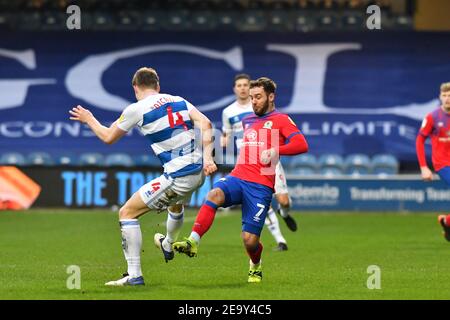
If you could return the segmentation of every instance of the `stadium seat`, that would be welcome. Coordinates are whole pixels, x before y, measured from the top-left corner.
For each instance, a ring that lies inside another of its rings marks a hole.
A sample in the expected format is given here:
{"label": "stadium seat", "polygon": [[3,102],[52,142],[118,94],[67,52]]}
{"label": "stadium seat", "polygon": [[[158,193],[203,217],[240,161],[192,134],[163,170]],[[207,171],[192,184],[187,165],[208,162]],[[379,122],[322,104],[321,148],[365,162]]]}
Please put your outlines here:
{"label": "stadium seat", "polygon": [[216,27],[217,23],[217,17],[214,16],[213,13],[206,11],[198,11],[200,12],[195,12],[191,14],[190,21],[191,29],[195,31],[208,31],[212,30]]}
{"label": "stadium seat", "polygon": [[336,168],[341,171],[344,172],[344,161],[342,157],[340,155],[336,154],[323,154],[323,155],[319,157],[318,163],[321,168]]}
{"label": "stadium seat", "polygon": [[292,161],[294,157],[290,156],[281,156],[280,159],[280,161],[284,169],[287,170],[288,167],[290,167],[291,161]]}
{"label": "stadium seat", "polygon": [[321,168],[320,169],[320,175],[325,176],[323,177],[331,178],[344,175],[344,170],[343,172],[342,168],[336,167],[323,167]]}
{"label": "stadium seat", "polygon": [[363,30],[361,29],[365,27],[365,21],[364,16],[362,13],[358,12],[354,12],[348,11],[350,12],[343,13],[341,22],[343,29],[348,30]]}
{"label": "stadium seat", "polygon": [[42,30],[60,30],[67,25],[66,24],[67,15],[63,13],[57,12],[45,12],[41,17],[41,21],[40,25]]}
{"label": "stadium seat", "polygon": [[74,155],[70,154],[65,154],[55,157],[55,163],[56,165],[60,165],[73,166],[78,165],[78,157]]}
{"label": "stadium seat", "polygon": [[267,24],[266,17],[263,11],[257,10],[251,10],[244,12],[242,18],[237,25],[239,30],[242,31],[246,32],[251,31],[262,31],[265,29]]}
{"label": "stadium seat", "polygon": [[144,155],[139,155],[133,156],[133,161],[135,166],[141,166],[160,167],[161,165],[161,163],[159,159],[156,155],[152,154],[142,154]]}
{"label": "stadium seat", "polygon": [[12,19],[11,19],[9,14],[0,12],[0,30],[3,30],[8,29]]}
{"label": "stadium seat", "polygon": [[20,30],[33,31],[38,30],[41,24],[41,13],[37,12],[32,12],[34,13],[23,13],[18,16],[18,21],[17,26]]}
{"label": "stadium seat", "polygon": [[399,163],[397,159],[393,156],[389,154],[380,154],[372,156],[372,162],[371,160],[372,166],[372,174],[381,175],[394,175],[398,173],[399,167]]}
{"label": "stadium seat", "polygon": [[22,154],[15,152],[7,152],[9,153],[5,153],[0,156],[0,164],[5,165],[26,165],[27,163],[26,159]]}
{"label": "stadium seat", "polygon": [[393,20],[393,24],[396,30],[404,30],[402,29],[411,30],[414,26],[414,22],[412,17],[406,16],[399,16],[394,18]]}
{"label": "stadium seat", "polygon": [[116,23],[113,15],[105,12],[97,12],[92,15],[92,23],[91,27],[92,29],[97,31],[106,30],[113,30],[115,27]]}
{"label": "stadium seat", "polygon": [[340,26],[339,20],[337,15],[332,13],[333,12],[323,12],[318,15],[317,21],[318,23],[318,28],[321,30],[335,30],[339,28]]}
{"label": "stadium seat", "polygon": [[132,11],[122,11],[118,13],[118,20],[117,29],[120,30],[129,30],[131,31],[139,29],[141,25],[141,16],[138,12]]}
{"label": "stadium seat", "polygon": [[274,10],[268,13],[268,22],[271,29],[271,30],[278,31],[292,31],[294,28],[293,20],[291,15],[290,14],[287,10]]}
{"label": "stadium seat", "polygon": [[39,166],[41,165],[48,166],[46,165],[51,165],[55,164],[52,158],[48,153],[42,152],[33,152],[35,153],[30,153],[27,157],[27,161],[29,165]]}
{"label": "stadium seat", "polygon": [[345,168],[345,173],[351,175],[366,175],[371,173],[371,161],[369,157],[367,155],[363,154],[351,154],[346,157],[344,162]]}
{"label": "stadium seat", "polygon": [[317,160],[315,156],[311,154],[305,153],[307,154],[303,154],[296,156],[290,158],[292,158],[290,163],[288,167],[287,166],[287,171],[290,173],[298,172],[298,170],[303,169],[312,170],[313,172],[317,172]]}
{"label": "stadium seat", "polygon": [[227,11],[225,12],[220,12],[222,13],[218,14],[217,29],[224,31],[231,30],[236,30],[237,26],[236,25],[239,20],[239,13],[235,11]]}
{"label": "stadium seat", "polygon": [[104,165],[107,166],[125,166],[129,167],[134,165],[134,163],[132,159],[128,154],[122,153],[113,153],[115,154],[110,154],[105,157],[104,161]]}
{"label": "stadium seat", "polygon": [[101,166],[104,164],[104,158],[102,154],[96,153],[83,153],[85,154],[81,154],[80,157],[79,161],[80,165],[84,165]]}
{"label": "stadium seat", "polygon": [[315,29],[317,25],[316,21],[314,17],[314,13],[305,13],[299,12],[301,13],[294,13],[293,17],[294,27],[296,31],[307,32],[311,31]]}
{"label": "stadium seat", "polygon": [[301,176],[307,176],[316,175],[317,173],[318,172],[314,169],[307,167],[297,167],[289,170],[288,173],[289,174]]}
{"label": "stadium seat", "polygon": [[169,12],[164,22],[164,26],[166,30],[173,31],[181,31],[186,30],[190,28],[188,11],[181,10],[177,11],[175,10]]}
{"label": "stadium seat", "polygon": [[143,13],[141,21],[142,25],[142,29],[148,31],[154,31],[161,30],[164,22],[167,16],[163,13],[165,12],[155,10],[156,11],[147,11]]}

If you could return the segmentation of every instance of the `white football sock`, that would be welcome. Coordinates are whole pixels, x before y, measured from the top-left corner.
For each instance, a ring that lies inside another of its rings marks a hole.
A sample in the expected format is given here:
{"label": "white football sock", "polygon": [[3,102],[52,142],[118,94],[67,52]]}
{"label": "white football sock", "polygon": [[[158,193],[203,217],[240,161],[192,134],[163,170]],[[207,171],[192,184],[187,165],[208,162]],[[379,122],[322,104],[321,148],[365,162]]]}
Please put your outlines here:
{"label": "white football sock", "polygon": [[252,268],[259,267],[262,263],[262,259],[260,259],[260,261],[256,264],[253,263],[251,259],[249,261],[251,269]]}
{"label": "white football sock", "polygon": [[121,219],[120,222],[122,237],[122,246],[125,258],[127,262],[128,266],[127,272],[131,278],[142,276],[141,266],[140,259],[140,255],[142,244],[142,235],[139,222],[137,219]]}
{"label": "white football sock", "polygon": [[266,218],[265,223],[272,235],[275,239],[277,243],[287,243],[285,238],[283,236],[280,229],[278,220],[275,213],[271,207],[269,210]]}
{"label": "white football sock", "polygon": [[172,251],[172,245],[177,239],[181,229],[183,225],[184,217],[184,206],[181,213],[176,213],[172,212],[168,209],[167,208],[168,213],[166,225],[167,233],[165,238],[162,243],[164,250],[168,251]]}
{"label": "white football sock", "polygon": [[195,241],[197,245],[199,245],[201,237],[200,236],[197,232],[193,231],[192,231],[190,235],[190,238],[193,239],[195,240],[193,241]]}

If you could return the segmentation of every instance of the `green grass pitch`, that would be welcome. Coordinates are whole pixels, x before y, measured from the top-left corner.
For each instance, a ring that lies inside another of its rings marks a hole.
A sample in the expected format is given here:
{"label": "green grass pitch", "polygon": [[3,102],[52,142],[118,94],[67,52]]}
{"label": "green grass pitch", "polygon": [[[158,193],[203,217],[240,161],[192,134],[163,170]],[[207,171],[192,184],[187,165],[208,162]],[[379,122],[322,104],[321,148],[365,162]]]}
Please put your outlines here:
{"label": "green grass pitch", "polygon": [[[248,259],[240,237],[241,221],[239,211],[219,211],[212,227],[202,240],[197,258],[176,254],[175,259],[166,264],[159,250],[154,247],[153,236],[155,232],[165,232],[165,214],[147,214],[141,218],[143,241],[142,265],[146,287],[105,287],[104,282],[118,279],[126,269],[122,251],[117,214],[106,210],[60,210],[48,209],[23,212],[0,212],[0,299],[168,299],[173,300],[196,299],[273,299],[277,300],[306,299],[450,299],[450,244],[443,239],[435,214],[420,213],[410,214],[388,213],[293,213],[299,225],[299,230],[294,233],[289,231],[280,219],[280,225],[290,248],[285,252],[273,252],[275,242],[267,229],[263,229],[263,282],[259,284],[247,284]],[[71,265],[78,265],[81,271],[81,289],[68,290],[66,283],[68,276],[67,267]],[[371,264],[380,267],[381,289],[367,289],[367,281],[371,275],[366,270]],[[194,210],[188,210],[180,237],[189,234],[195,215]]]}

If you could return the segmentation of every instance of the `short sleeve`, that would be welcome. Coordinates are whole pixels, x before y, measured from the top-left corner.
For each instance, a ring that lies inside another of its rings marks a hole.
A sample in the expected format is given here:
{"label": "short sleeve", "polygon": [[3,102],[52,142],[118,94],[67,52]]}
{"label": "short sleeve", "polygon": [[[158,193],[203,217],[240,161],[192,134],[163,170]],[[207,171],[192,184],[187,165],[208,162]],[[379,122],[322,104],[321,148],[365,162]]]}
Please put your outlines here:
{"label": "short sleeve", "polygon": [[229,120],[229,118],[225,109],[222,112],[222,132],[225,133],[230,133],[232,129],[231,124]]}
{"label": "short sleeve", "polygon": [[425,137],[428,137],[431,133],[433,129],[434,124],[433,117],[430,115],[432,114],[427,114],[425,118],[423,119],[421,127],[418,133]]}
{"label": "short sleeve", "polygon": [[193,110],[197,110],[197,109],[193,104],[186,100],[185,100],[187,108],[189,113]]}
{"label": "short sleeve", "polygon": [[121,129],[128,132],[129,131],[138,124],[142,117],[139,117],[136,106],[135,104],[131,104],[123,111],[121,115],[117,121],[117,126]]}

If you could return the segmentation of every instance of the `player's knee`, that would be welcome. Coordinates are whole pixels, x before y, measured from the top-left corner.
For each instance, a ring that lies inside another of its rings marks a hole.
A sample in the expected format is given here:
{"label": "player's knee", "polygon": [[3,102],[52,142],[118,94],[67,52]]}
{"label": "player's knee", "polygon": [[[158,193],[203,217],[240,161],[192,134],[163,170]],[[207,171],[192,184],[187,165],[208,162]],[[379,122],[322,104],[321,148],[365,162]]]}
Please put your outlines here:
{"label": "player's knee", "polygon": [[216,204],[217,205],[222,205],[225,201],[225,196],[222,190],[218,188],[215,188],[208,192],[207,199],[208,200]]}
{"label": "player's knee", "polygon": [[120,208],[119,213],[119,218],[122,219],[134,219],[134,216],[132,210],[131,210],[126,206],[124,206]]}
{"label": "player's knee", "polygon": [[174,204],[176,205],[169,206],[168,209],[171,213],[173,213],[178,214],[183,212],[184,208],[183,204]]}
{"label": "player's knee", "polygon": [[251,251],[254,249],[256,249],[259,243],[259,237],[253,234],[248,233],[244,233],[242,236],[243,242],[246,249]]}

